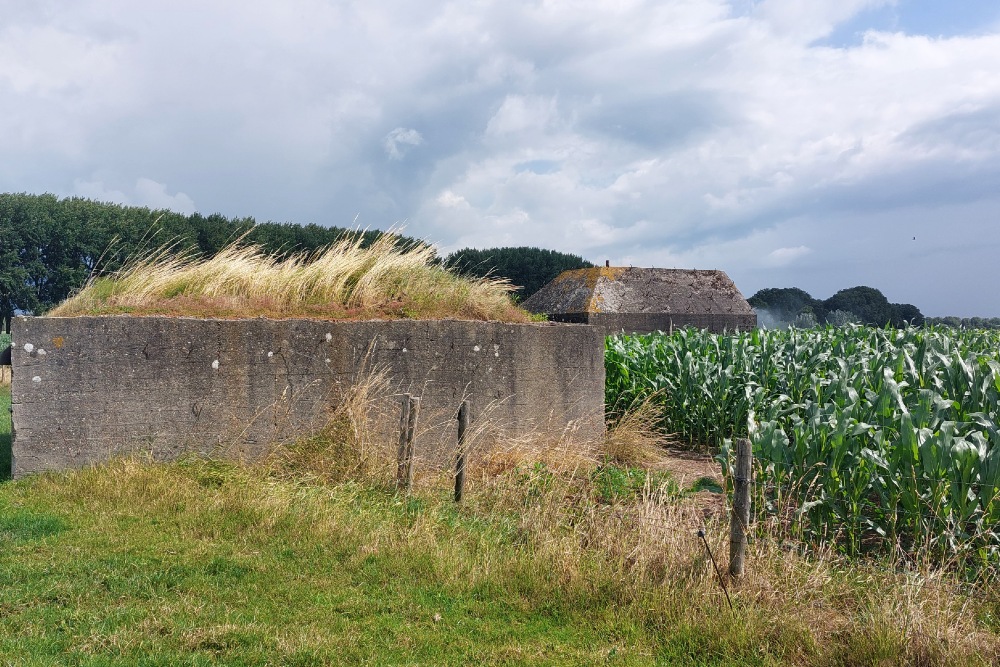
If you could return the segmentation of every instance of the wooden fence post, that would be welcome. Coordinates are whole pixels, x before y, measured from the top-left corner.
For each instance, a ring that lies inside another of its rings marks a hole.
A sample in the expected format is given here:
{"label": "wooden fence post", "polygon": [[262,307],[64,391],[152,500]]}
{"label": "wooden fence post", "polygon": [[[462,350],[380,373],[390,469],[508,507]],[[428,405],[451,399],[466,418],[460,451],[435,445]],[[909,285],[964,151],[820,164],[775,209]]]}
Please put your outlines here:
{"label": "wooden fence post", "polygon": [[464,488],[466,459],[466,436],[469,424],[469,406],[468,401],[463,401],[459,408],[457,419],[458,419],[458,447],[456,461],[455,488],[454,497],[456,502],[461,502]]}
{"label": "wooden fence post", "polygon": [[419,409],[419,399],[409,394],[404,394],[401,403],[400,437],[397,453],[397,489],[410,491],[412,487],[413,467],[413,441],[417,416]]}
{"label": "wooden fence post", "polygon": [[735,473],[734,480],[734,494],[730,532],[730,555],[729,574],[734,577],[742,576],[744,572],[744,562],[750,516],[750,493],[752,478],[752,448],[748,439],[742,438],[737,440]]}

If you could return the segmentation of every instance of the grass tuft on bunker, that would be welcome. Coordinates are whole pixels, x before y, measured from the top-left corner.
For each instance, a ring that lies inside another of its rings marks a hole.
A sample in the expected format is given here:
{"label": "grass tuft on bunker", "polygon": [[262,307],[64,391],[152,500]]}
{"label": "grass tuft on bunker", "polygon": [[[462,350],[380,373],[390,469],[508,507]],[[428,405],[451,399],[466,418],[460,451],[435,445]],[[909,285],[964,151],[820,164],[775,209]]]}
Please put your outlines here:
{"label": "grass tuft on bunker", "polygon": [[435,261],[435,249],[425,244],[401,245],[397,236],[388,232],[366,247],[360,238],[346,238],[321,251],[282,258],[267,254],[259,247],[236,242],[206,260],[165,247],[133,261],[114,274],[92,278],[81,291],[49,312],[50,316],[131,314],[234,318],[257,317],[311,317],[325,319],[454,319],[530,322],[530,314],[514,306],[509,296],[513,288],[507,280],[466,278],[455,275]]}

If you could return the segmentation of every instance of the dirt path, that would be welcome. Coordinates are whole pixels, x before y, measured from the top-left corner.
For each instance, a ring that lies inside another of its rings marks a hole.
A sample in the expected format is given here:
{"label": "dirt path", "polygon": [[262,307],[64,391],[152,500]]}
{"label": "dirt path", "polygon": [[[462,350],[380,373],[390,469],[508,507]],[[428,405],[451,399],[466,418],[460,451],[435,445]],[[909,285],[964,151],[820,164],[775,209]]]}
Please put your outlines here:
{"label": "dirt path", "polygon": [[709,478],[721,485],[722,481],[722,475],[720,467],[711,454],[670,447],[665,450],[665,455],[661,463],[656,467],[670,472],[683,488],[688,488],[700,478]]}
{"label": "dirt path", "polygon": [[[666,449],[663,457],[656,468],[670,473],[682,490],[690,489],[698,480],[705,479],[713,481],[719,488],[723,487],[723,478],[721,467],[711,454],[671,447]],[[706,519],[722,516],[725,511],[725,498],[723,494],[707,490],[691,494],[690,499],[699,508]]]}

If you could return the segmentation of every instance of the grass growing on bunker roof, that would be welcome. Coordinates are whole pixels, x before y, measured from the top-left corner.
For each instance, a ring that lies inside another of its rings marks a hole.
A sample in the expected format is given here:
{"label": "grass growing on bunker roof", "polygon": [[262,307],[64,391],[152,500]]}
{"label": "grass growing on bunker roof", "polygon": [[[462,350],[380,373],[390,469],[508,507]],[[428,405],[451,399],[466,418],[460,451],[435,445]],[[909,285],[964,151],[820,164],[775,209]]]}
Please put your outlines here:
{"label": "grass growing on bunker roof", "polygon": [[509,297],[512,287],[506,280],[461,278],[435,263],[435,249],[422,243],[401,248],[395,235],[387,233],[365,248],[361,239],[344,239],[316,253],[296,254],[283,259],[267,253],[257,246],[234,243],[206,260],[165,247],[137,259],[116,273],[91,279],[83,289],[48,313],[52,316],[68,316],[120,314],[219,317],[312,317],[328,319],[430,319],[447,318],[517,322],[529,322],[529,314],[513,305]]}

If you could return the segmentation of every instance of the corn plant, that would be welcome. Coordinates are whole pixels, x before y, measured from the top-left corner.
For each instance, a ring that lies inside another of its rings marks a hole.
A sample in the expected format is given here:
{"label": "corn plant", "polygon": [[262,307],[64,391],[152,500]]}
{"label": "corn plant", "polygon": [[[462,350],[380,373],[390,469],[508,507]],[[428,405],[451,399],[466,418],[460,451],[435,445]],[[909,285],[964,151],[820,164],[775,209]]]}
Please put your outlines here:
{"label": "corn plant", "polygon": [[836,544],[850,554],[878,550],[933,557],[936,561],[1000,564],[1000,426],[1000,333],[989,331],[917,329],[896,330],[851,326],[839,328],[749,332],[718,335],[688,329],[668,335],[610,337],[607,344],[607,398],[610,406],[626,406],[651,395],[660,404],[663,429],[677,433],[693,446],[719,446],[724,466],[730,462],[729,438],[749,436],[758,465],[756,507],[761,514],[787,523],[801,538]]}

